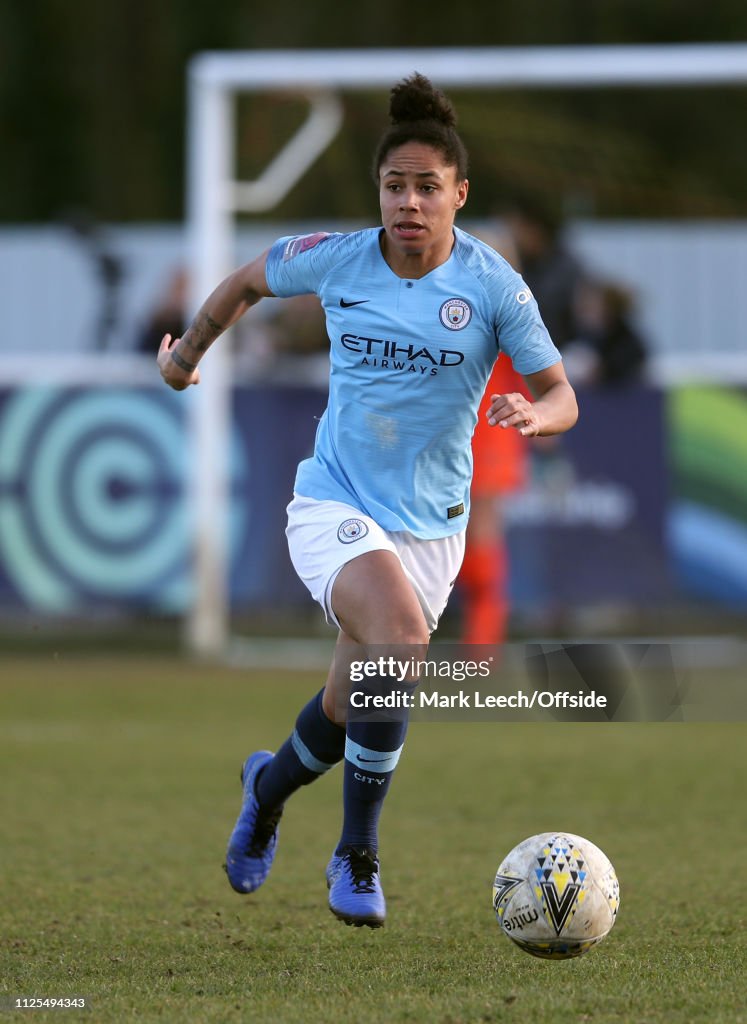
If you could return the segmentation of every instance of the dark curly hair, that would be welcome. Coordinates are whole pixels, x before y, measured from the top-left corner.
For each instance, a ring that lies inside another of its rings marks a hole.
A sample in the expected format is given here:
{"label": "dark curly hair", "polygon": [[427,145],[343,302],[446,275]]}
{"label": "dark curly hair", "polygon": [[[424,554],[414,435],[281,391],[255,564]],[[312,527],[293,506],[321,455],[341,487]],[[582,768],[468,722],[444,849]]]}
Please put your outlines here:
{"label": "dark curly hair", "polygon": [[456,113],[450,100],[423,75],[416,73],[394,86],[391,91],[389,112],[392,124],[382,136],[375,151],[372,169],[373,179],[378,185],[380,169],[390,151],[409,142],[419,142],[432,147],[441,153],[446,164],[455,167],[458,181],[467,178],[468,158],[466,149],[456,130]]}

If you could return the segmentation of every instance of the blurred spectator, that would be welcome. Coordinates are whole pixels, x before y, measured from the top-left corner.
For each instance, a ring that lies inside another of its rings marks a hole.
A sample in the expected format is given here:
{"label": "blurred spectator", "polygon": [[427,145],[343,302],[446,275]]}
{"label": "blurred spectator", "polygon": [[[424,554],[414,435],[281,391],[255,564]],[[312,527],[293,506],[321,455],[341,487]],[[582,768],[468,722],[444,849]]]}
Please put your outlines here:
{"label": "blurred spectator", "polygon": [[576,319],[575,296],[586,276],[586,271],[577,257],[569,251],[563,240],[560,220],[538,202],[522,198],[513,201],[503,214],[503,220],[512,238],[516,254],[515,261],[507,257],[521,274],[537,300],[543,320],[555,345],[562,351],[566,343],[576,337]]}
{"label": "blurred spectator", "polygon": [[633,306],[633,295],[616,283],[587,279],[578,286],[575,297],[576,334],[564,347],[563,355],[568,377],[575,383],[588,385],[611,386],[626,384],[640,379],[646,360],[646,349],[644,343],[632,322]]}
{"label": "blurred spectator", "polygon": [[524,197],[513,201],[506,211],[504,220],[515,247],[515,258],[507,257],[521,274],[536,298],[543,319],[555,344],[562,352],[568,376],[574,383],[605,386],[626,383],[640,378],[645,362],[646,352],[644,344],[632,321],[633,302],[631,294],[615,282],[596,280],[563,240],[561,221],[539,202]]}
{"label": "blurred spectator", "polygon": [[155,355],[158,351],[163,336],[168,333],[175,338],[180,338],[187,324],[188,282],[188,274],[185,268],[178,268],[173,274],[167,286],[159,296],[159,303],[152,311],[146,323],[142,325],[136,340],[136,347],[138,351]]}

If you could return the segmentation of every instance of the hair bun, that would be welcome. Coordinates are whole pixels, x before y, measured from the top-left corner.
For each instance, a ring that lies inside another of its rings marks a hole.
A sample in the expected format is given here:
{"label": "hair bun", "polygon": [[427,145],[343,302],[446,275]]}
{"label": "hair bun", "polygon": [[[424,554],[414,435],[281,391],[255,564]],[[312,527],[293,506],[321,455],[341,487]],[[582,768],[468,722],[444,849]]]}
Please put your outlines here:
{"label": "hair bun", "polygon": [[431,120],[442,124],[447,127],[454,128],[457,122],[455,110],[448,98],[423,75],[417,73],[397,84],[391,91],[389,114],[393,124]]}

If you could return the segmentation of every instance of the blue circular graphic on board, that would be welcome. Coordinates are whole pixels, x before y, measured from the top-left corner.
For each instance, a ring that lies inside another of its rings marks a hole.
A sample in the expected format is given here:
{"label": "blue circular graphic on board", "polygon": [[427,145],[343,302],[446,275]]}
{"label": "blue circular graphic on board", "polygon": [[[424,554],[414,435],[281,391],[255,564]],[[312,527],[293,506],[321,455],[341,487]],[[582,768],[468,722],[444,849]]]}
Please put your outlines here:
{"label": "blue circular graphic on board", "polygon": [[[29,388],[13,393],[2,407],[0,426],[0,551],[6,573],[25,602],[41,610],[65,612],[98,600],[124,603],[140,601],[174,611],[182,610],[190,599],[192,515],[188,493],[189,467],[185,439],[185,404],[168,392],[151,389],[69,389]],[[238,437],[233,437],[231,457],[232,490],[236,490],[248,473],[246,453]],[[231,544],[244,529],[249,510],[245,502],[232,501]]]}

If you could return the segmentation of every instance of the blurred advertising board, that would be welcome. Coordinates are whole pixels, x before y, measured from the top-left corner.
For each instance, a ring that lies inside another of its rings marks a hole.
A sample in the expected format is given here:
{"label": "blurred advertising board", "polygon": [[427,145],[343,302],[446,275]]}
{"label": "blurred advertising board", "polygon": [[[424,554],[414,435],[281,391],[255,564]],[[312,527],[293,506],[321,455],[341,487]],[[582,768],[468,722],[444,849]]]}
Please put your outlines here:
{"label": "blurred advertising board", "polygon": [[[511,498],[506,513],[511,560],[511,598],[518,605],[581,606],[605,602],[630,603],[642,607],[694,598],[747,609],[747,397],[737,389],[692,387],[666,393],[644,387],[580,394],[581,416],[576,428],[557,442],[539,442],[534,450],[530,486]],[[0,389],[0,608],[76,616],[107,607],[180,615],[189,605],[193,594],[190,552],[191,524],[184,397],[164,388],[34,387]],[[303,604],[309,600],[291,567],[284,536],[285,514],[297,463],[311,452],[317,421],[326,399],[318,388],[239,387],[234,394],[229,537],[232,603],[237,610]]]}

